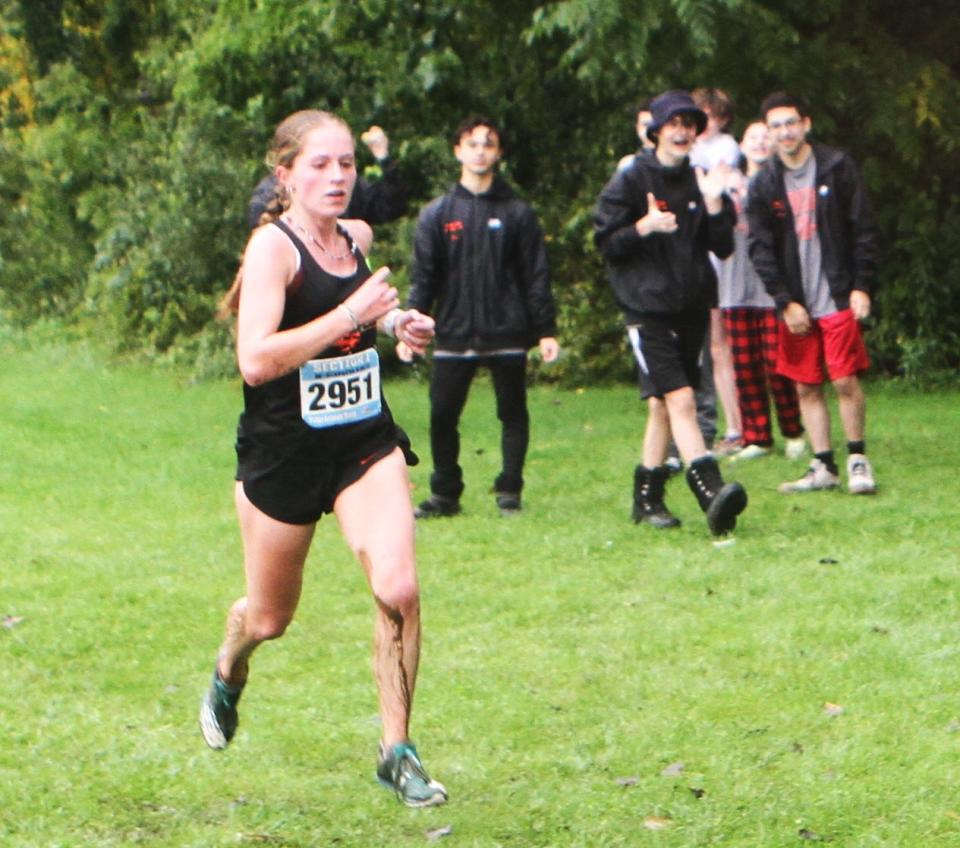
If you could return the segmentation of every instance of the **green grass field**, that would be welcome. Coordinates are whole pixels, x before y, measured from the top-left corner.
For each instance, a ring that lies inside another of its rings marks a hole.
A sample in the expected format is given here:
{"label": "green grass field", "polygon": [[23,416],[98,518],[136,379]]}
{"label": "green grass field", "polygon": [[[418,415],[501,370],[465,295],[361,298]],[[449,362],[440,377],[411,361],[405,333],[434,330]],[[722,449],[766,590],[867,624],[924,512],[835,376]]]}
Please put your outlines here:
{"label": "green grass field", "polygon": [[[644,422],[636,392],[631,387],[532,390],[533,437],[523,515],[501,520],[488,490],[498,467],[498,430],[488,383],[476,384],[464,419],[465,515],[420,526],[418,541],[426,636],[412,732],[425,762],[451,792],[450,805],[425,812],[404,809],[372,780],[378,730],[369,656],[372,603],[331,519],[320,522],[298,618],[285,637],[256,654],[235,743],[223,754],[206,750],[195,722],[228,605],[242,590],[239,541],[232,506],[233,438],[240,393],[236,381],[189,385],[168,371],[110,363],[84,346],[30,343],[7,333],[0,344],[0,846],[420,846],[800,846],[811,843],[898,848],[960,846],[960,649],[959,392],[923,394],[869,384],[869,448],[881,488],[876,498],[853,498],[840,492],[786,498],[775,493],[777,482],[802,473],[803,465],[773,456],[734,468],[752,498],[732,546],[715,547],[683,482],[670,483],[668,501],[685,525],[672,533],[634,526],[629,519],[630,488]],[[410,378],[386,386],[394,411],[426,458],[427,386]],[[429,462],[412,470],[416,498],[425,495]]]}

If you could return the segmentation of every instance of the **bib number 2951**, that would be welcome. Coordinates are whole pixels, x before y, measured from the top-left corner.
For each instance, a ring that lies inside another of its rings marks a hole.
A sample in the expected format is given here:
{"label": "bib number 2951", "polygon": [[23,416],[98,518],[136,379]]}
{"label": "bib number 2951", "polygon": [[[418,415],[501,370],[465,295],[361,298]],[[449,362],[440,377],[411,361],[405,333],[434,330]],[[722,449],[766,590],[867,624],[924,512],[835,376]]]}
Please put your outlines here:
{"label": "bib number 2951", "polygon": [[301,415],[306,424],[314,428],[324,428],[358,421],[375,416],[381,412],[379,359],[375,349],[369,349],[358,353],[336,358],[311,360],[300,367],[300,385]]}

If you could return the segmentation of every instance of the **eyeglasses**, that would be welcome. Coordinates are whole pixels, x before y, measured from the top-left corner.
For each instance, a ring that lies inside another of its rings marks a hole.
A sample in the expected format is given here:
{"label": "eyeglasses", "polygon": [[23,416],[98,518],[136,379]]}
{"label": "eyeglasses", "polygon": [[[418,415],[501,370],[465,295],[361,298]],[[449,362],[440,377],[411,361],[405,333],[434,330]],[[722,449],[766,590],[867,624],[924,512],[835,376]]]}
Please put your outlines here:
{"label": "eyeglasses", "polygon": [[768,130],[775,131],[784,128],[792,129],[800,124],[802,119],[796,116],[791,116],[791,117],[776,121],[769,121],[767,124]]}

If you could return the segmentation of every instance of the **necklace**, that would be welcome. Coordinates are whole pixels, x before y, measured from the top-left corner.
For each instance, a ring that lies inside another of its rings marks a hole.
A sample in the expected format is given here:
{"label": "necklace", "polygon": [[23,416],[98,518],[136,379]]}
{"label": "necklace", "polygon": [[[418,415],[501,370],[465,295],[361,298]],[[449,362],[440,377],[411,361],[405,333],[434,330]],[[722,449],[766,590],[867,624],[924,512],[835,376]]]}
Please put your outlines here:
{"label": "necklace", "polygon": [[328,256],[332,261],[342,261],[348,259],[353,255],[354,247],[352,239],[341,226],[337,223],[337,232],[344,236],[347,243],[347,252],[342,254],[335,254],[324,246],[315,236],[295,220],[286,215],[283,220],[292,226],[301,233],[324,254]]}

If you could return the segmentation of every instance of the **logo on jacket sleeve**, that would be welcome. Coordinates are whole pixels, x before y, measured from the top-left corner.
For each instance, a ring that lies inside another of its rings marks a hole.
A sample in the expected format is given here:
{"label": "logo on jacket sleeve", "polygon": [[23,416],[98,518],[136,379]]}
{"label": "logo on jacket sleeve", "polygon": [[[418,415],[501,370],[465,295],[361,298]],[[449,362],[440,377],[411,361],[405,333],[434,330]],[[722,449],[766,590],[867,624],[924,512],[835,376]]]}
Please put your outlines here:
{"label": "logo on jacket sleeve", "polygon": [[784,219],[786,216],[786,208],[784,202],[778,199],[774,199],[771,204],[771,209],[775,218],[780,219]]}
{"label": "logo on jacket sleeve", "polygon": [[462,237],[462,233],[464,229],[464,223],[460,220],[454,220],[443,223],[443,228],[444,232],[451,242],[456,242]]}

